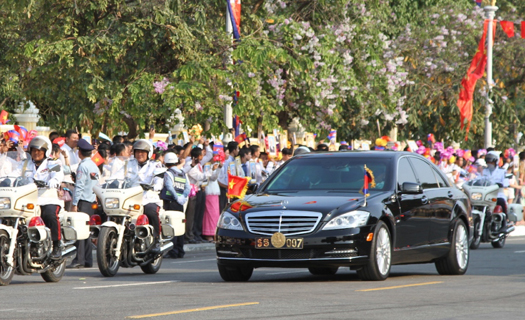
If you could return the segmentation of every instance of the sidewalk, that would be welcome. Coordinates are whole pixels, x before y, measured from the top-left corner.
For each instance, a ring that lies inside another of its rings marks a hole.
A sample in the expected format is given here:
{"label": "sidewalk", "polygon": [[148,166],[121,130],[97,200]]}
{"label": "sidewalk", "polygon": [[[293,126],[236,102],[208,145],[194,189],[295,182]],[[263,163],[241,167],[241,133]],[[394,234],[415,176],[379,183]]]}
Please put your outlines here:
{"label": "sidewalk", "polygon": [[516,226],[514,231],[509,235],[510,237],[519,236],[525,236],[525,226],[523,225],[518,225],[520,226]]}

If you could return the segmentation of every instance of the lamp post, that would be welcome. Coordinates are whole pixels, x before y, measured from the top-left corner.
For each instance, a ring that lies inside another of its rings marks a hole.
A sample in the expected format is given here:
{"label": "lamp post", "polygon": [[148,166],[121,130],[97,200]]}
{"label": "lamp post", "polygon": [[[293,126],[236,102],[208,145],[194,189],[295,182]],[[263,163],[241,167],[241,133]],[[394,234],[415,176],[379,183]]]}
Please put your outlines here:
{"label": "lamp post", "polygon": [[[224,121],[227,128],[224,133],[223,141],[232,141],[233,137],[229,131],[229,129],[233,127],[233,117],[232,104],[231,102],[227,102],[224,107]],[[233,39],[233,27],[231,21],[230,12],[226,6],[226,31],[229,36]],[[227,63],[234,63],[231,57],[231,53],[232,49],[229,49],[230,52],[228,56]]]}
{"label": "lamp post", "polygon": [[487,38],[487,91],[486,102],[485,125],[484,145],[485,149],[492,146],[492,124],[490,120],[490,117],[492,113],[493,102],[490,98],[490,94],[492,87],[493,80],[492,73],[493,51],[493,25],[494,21],[495,13],[498,9],[495,5],[496,0],[494,0],[490,6],[485,6],[484,9],[486,15],[487,20],[488,18]]}

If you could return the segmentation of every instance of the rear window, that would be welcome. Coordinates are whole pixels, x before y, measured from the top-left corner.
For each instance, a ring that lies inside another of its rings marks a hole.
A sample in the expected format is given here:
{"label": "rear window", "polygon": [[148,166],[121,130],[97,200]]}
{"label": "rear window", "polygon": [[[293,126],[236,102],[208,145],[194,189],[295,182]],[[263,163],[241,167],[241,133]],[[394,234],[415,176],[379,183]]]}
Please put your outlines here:
{"label": "rear window", "polygon": [[382,159],[338,157],[318,158],[312,158],[306,157],[293,159],[286,164],[284,168],[267,183],[265,190],[267,192],[321,190],[328,191],[346,191],[355,192],[360,190],[363,186],[364,182],[364,164],[372,171],[375,178],[376,184],[375,188],[369,187],[370,192],[384,190],[389,190],[391,187],[391,174],[386,174],[390,172],[390,159]]}

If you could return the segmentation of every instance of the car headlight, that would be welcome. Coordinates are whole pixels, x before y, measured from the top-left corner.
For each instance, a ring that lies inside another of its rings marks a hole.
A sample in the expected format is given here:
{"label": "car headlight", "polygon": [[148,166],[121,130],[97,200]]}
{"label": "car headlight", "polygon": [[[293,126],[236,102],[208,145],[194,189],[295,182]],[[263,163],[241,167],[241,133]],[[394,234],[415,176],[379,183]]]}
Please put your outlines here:
{"label": "car headlight", "polygon": [[242,226],[240,222],[236,217],[231,214],[227,212],[224,212],[221,216],[218,223],[218,228],[233,230],[238,230],[242,231],[243,230]]}
{"label": "car headlight", "polygon": [[0,209],[10,209],[11,207],[11,203],[10,198],[6,198],[8,197],[4,198],[0,198]]}
{"label": "car headlight", "polygon": [[482,199],[482,193],[472,193],[471,198],[472,200],[476,200],[477,201]]}
{"label": "car headlight", "polygon": [[105,199],[105,205],[106,209],[118,209],[119,207],[119,199],[117,198],[109,198]]}
{"label": "car headlight", "polygon": [[353,228],[365,226],[368,220],[370,213],[365,211],[360,211],[356,210],[356,211],[349,212],[335,217],[328,222],[323,228],[323,230],[331,230],[340,229]]}

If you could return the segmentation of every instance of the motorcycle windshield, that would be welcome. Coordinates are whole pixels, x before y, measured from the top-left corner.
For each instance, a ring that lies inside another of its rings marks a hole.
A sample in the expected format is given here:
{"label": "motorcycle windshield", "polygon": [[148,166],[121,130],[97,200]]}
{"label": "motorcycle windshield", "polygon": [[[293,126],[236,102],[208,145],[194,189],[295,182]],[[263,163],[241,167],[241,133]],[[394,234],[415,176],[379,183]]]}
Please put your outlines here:
{"label": "motorcycle windshield", "polygon": [[128,189],[138,185],[132,181],[128,179],[107,179],[105,183],[101,185],[102,188],[107,189]]}
{"label": "motorcycle windshield", "polygon": [[133,158],[119,156],[110,160],[108,165],[109,171],[109,177],[106,182],[109,183],[112,181],[117,180],[126,181],[126,183],[121,185],[121,188],[127,186],[139,186],[139,175],[138,177],[139,167],[137,161]]}
{"label": "motorcycle windshield", "polygon": [[35,181],[31,178],[18,176],[19,177],[13,176],[8,176],[4,177],[0,177],[0,187],[14,187],[12,188],[21,187],[32,183]]}
{"label": "motorcycle windshield", "polygon": [[466,185],[471,186],[486,187],[494,185],[496,185],[496,184],[486,177],[480,177],[478,178],[467,182]]}

